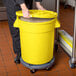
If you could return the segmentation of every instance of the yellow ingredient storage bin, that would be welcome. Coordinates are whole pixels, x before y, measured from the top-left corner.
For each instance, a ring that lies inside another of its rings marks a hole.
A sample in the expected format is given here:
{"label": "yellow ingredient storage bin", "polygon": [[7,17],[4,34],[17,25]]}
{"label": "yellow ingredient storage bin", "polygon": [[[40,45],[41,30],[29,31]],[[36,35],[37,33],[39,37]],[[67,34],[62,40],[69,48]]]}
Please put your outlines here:
{"label": "yellow ingredient storage bin", "polygon": [[14,27],[19,28],[20,32],[20,36],[21,50],[21,57],[23,61],[29,64],[38,65],[39,65],[45,64],[49,62],[53,59],[53,54],[54,42],[54,38],[55,28],[59,28],[60,26],[60,24],[57,19],[57,13],[51,11],[43,10],[44,11],[40,10],[30,10],[30,14],[32,18],[47,18],[48,20],[48,18],[51,20],[44,22],[28,22],[27,20],[25,21],[21,20],[20,17],[23,16],[22,11],[18,11],[16,12],[17,18],[14,24]]}

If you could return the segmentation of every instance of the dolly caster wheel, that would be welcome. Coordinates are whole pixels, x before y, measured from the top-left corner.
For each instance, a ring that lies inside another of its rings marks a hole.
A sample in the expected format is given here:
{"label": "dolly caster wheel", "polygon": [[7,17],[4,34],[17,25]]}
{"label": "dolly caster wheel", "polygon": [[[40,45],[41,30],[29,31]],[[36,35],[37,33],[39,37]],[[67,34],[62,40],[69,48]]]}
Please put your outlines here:
{"label": "dolly caster wheel", "polygon": [[70,63],[70,62],[69,60],[69,64],[72,70],[73,69],[75,68],[75,64],[74,63]]}
{"label": "dolly caster wheel", "polygon": [[15,58],[14,62],[17,64],[20,64],[20,59],[16,58]]}
{"label": "dolly caster wheel", "polygon": [[75,68],[75,64],[70,64],[70,66],[73,70]]}
{"label": "dolly caster wheel", "polygon": [[47,71],[50,71],[52,69],[50,68],[46,68]]}
{"label": "dolly caster wheel", "polygon": [[29,71],[32,73],[35,73],[36,71],[37,70],[33,69]]}

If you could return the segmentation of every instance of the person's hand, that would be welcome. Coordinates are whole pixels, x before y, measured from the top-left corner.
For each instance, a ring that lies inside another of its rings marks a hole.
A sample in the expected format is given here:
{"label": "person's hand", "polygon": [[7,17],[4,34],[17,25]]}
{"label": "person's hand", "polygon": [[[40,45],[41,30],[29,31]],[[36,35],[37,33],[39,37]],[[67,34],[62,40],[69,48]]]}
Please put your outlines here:
{"label": "person's hand", "polygon": [[41,6],[37,6],[38,10],[46,10],[43,6],[39,5]]}
{"label": "person's hand", "polygon": [[36,6],[38,9],[39,10],[47,10],[39,3],[41,2],[36,2]]}
{"label": "person's hand", "polygon": [[23,3],[20,5],[22,10],[23,16],[24,17],[26,18],[30,18],[30,14],[28,8],[27,8],[25,3]]}
{"label": "person's hand", "polygon": [[23,17],[28,18],[30,18],[30,14],[28,9],[22,9]]}

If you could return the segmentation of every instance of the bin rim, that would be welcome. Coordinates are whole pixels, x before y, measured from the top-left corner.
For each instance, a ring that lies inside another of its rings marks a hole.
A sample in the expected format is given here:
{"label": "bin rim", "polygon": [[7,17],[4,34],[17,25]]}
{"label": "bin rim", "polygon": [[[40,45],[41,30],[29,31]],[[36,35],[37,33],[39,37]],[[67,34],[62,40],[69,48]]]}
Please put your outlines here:
{"label": "bin rim", "polygon": [[22,23],[25,24],[23,23],[30,24],[35,24],[39,26],[40,24],[40,26],[46,24],[52,23],[52,22],[56,21],[55,26],[53,27],[58,28],[60,27],[60,23],[57,19],[57,18],[51,20],[46,22],[40,22],[36,23],[23,21],[18,18],[19,19],[15,19],[18,21],[15,21],[14,26],[15,27],[20,27],[20,24],[18,23]]}
{"label": "bin rim", "polygon": [[[24,21],[19,19],[19,17],[23,16],[23,15],[22,11],[18,11],[16,12],[17,18],[15,22],[14,23],[14,27],[19,27],[17,28],[21,27],[19,26],[22,21],[22,23],[33,24],[37,24],[35,25],[39,24],[37,25],[41,24],[44,25],[42,24],[47,24],[53,22],[55,20],[56,21],[55,24],[55,28],[59,28],[60,27],[60,23],[57,18],[57,13],[52,11],[44,10],[28,10],[31,12],[36,12],[34,13],[29,14],[33,16],[31,17],[40,18],[51,18],[49,19],[53,18],[54,19],[47,21],[43,22],[39,22],[33,23],[35,22],[30,22]],[[41,15],[43,16],[37,15],[36,16],[37,12],[36,11],[40,12],[38,14],[41,12]],[[43,14],[45,11],[45,16]],[[50,15],[46,16],[48,14]],[[47,12],[48,12],[48,13],[47,13]]]}
{"label": "bin rim", "polygon": [[52,21],[56,21],[56,18],[52,18],[54,19],[43,22],[32,22],[24,21],[20,19],[19,20],[19,21],[29,24],[36,24],[37,26],[37,23],[39,27],[39,24],[48,24],[54,22]]}

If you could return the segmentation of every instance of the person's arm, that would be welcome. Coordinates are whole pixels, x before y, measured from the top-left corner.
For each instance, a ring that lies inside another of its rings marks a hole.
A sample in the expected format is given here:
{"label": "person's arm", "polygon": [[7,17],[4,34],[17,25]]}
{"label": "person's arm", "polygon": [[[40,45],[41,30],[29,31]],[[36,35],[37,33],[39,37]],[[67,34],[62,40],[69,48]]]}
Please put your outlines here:
{"label": "person's arm", "polygon": [[20,4],[21,10],[22,8],[23,17],[30,18],[29,15],[29,11],[25,3],[21,3],[23,4]]}
{"label": "person's arm", "polygon": [[[16,1],[20,6],[22,10],[23,16],[23,17],[30,18],[29,15],[29,11],[24,1],[25,0],[16,0]],[[36,7],[40,10],[45,10],[40,4],[40,2],[43,0],[35,0],[36,2]]]}
{"label": "person's arm", "polygon": [[30,18],[29,14],[30,16],[29,11],[25,3],[21,3],[23,4],[20,4],[21,10],[22,8],[23,17]]}
{"label": "person's arm", "polygon": [[43,1],[41,0],[35,0],[36,4],[36,7],[40,10],[47,10],[39,3]]}
{"label": "person's arm", "polygon": [[19,5],[25,2],[24,0],[15,0],[18,5],[19,3]]}
{"label": "person's arm", "polygon": [[20,5],[21,9],[22,9],[23,17],[29,18],[29,11],[26,5],[24,0],[16,0],[16,3]]}
{"label": "person's arm", "polygon": [[42,2],[42,0],[34,0],[37,2]]}

